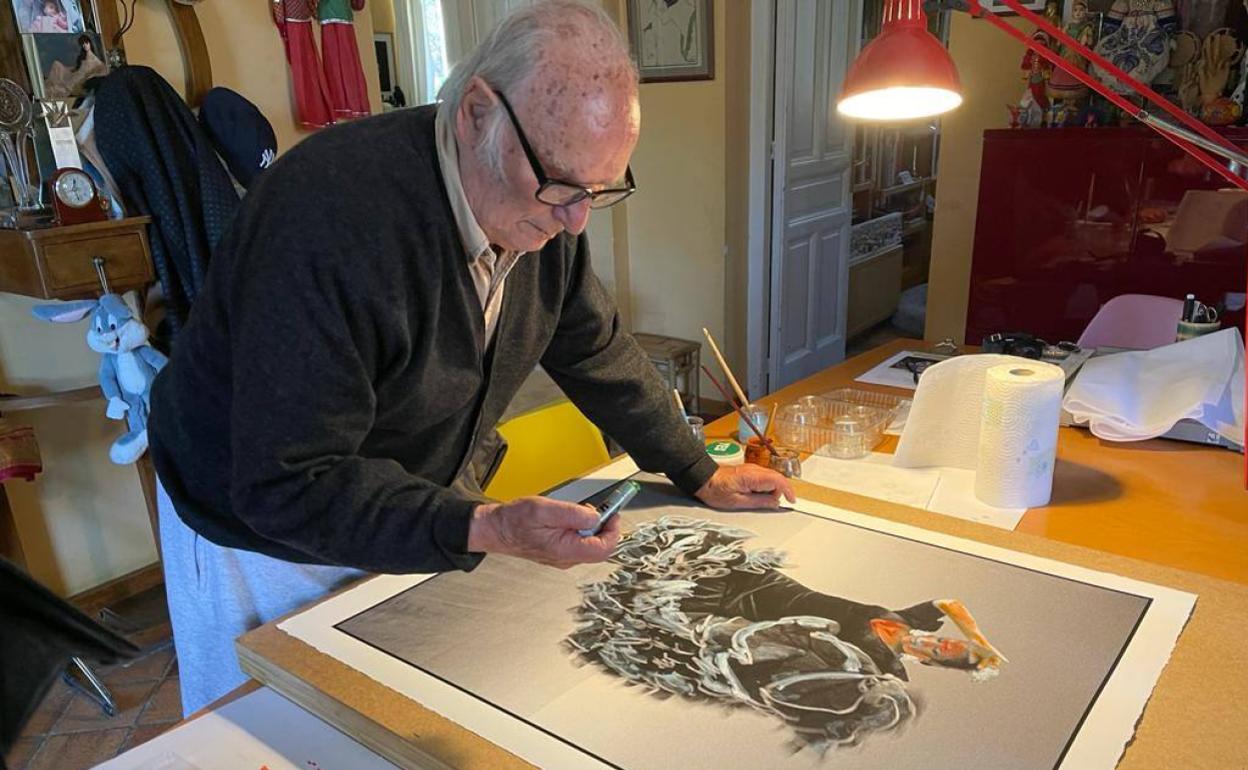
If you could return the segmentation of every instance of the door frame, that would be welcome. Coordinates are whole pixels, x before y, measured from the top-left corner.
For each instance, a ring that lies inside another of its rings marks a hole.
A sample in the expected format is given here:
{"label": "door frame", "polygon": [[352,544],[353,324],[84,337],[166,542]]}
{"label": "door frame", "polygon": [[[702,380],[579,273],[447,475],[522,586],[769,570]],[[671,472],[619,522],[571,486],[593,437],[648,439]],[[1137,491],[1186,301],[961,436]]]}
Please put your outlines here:
{"label": "door frame", "polygon": [[773,158],[773,130],[776,0],[755,0],[751,3],[750,86],[748,145],[748,197],[746,315],[746,389],[752,399],[769,393],[770,367],[770,288]]}
{"label": "door frame", "polygon": [[[789,85],[775,83],[776,27],[780,3],[792,0],[752,0],[751,11],[749,128],[748,133],[748,191],[746,316],[746,387],[752,399],[771,392],[778,360],[773,360],[770,349],[771,311],[771,283],[775,165],[776,95]],[[852,0],[851,5],[850,29],[855,31],[849,53],[851,63],[861,48],[862,0]],[[848,146],[852,158],[854,136],[851,123]]]}

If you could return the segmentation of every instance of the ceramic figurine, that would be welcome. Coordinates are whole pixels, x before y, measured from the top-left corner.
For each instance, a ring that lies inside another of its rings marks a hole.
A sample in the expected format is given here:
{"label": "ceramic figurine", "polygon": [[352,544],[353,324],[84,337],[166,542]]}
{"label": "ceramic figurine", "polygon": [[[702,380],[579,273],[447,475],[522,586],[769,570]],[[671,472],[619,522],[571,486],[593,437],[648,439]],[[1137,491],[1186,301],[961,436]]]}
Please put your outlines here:
{"label": "ceramic figurine", "polygon": [[[1048,91],[1048,82],[1054,66],[1029,48],[1023,57],[1020,67],[1025,73],[1026,89],[1020,101],[1020,107],[1023,113],[1020,117],[1024,126],[1047,126],[1046,116],[1050,106]],[[1048,48],[1051,42],[1048,35],[1038,29],[1031,37]],[[1034,116],[1034,120],[1028,118]]]}
{"label": "ceramic figurine", "polygon": [[1230,29],[1225,28],[1214,31],[1203,40],[1198,68],[1198,78],[1200,89],[1200,98],[1203,105],[1208,105],[1221,97],[1229,81],[1231,68],[1238,63],[1243,54],[1243,48]]}
{"label": "ceramic figurine", "polygon": [[[1086,47],[1090,48],[1095,45],[1096,26],[1089,14],[1086,0],[1074,0],[1071,9],[1071,18],[1064,31],[1073,39]],[[1048,92],[1051,99],[1077,101],[1087,96],[1089,89],[1072,75],[1055,67],[1048,81]],[[1080,70],[1086,72],[1088,63],[1084,57],[1069,47],[1060,45],[1057,52],[1067,61]]]}
{"label": "ceramic figurine", "polygon": [[[1170,54],[1170,38],[1178,32],[1178,20],[1172,0],[1115,0],[1104,20],[1103,35],[1094,50],[1133,78],[1145,84],[1151,83],[1168,65]],[[1130,87],[1121,83],[1100,67],[1093,65],[1093,74],[1119,93],[1131,93]]]}

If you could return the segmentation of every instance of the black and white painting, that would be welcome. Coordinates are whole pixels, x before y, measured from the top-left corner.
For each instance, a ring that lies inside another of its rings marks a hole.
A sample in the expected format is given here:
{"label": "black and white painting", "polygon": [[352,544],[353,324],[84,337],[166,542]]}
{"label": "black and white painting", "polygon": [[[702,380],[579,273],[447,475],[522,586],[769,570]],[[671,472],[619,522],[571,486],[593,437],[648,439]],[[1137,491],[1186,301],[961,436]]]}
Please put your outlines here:
{"label": "black and white painting", "polygon": [[642,82],[714,79],[714,59],[713,44],[714,32],[712,0],[628,0],[628,25],[631,47],[637,62]]}
{"label": "black and white painting", "polygon": [[[541,767],[729,767],[872,768],[885,767],[1114,767],[1193,604],[1189,595],[803,501],[783,513],[720,513],[694,505],[662,479],[639,474],[644,490],[622,515],[626,535],[610,562],[560,571],[513,559],[490,557],[472,573],[378,578],[283,623],[281,628]],[[616,478],[636,473],[624,460],[606,470]],[[1142,641],[1165,655],[1126,654]]]}

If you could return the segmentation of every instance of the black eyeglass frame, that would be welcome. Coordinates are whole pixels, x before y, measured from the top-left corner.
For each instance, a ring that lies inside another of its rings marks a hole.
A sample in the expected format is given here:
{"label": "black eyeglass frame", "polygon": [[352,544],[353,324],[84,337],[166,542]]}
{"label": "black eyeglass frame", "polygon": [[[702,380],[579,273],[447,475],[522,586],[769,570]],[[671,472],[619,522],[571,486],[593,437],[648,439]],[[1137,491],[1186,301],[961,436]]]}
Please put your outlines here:
{"label": "black eyeglass frame", "polygon": [[[630,164],[626,168],[624,181],[626,186],[621,188],[606,188],[596,191],[577,183],[550,177],[545,172],[526,136],[511,105],[500,90],[493,89],[508,115],[521,145],[539,185],[534,195],[539,202],[553,206],[572,206],[588,198],[592,209],[604,209],[620,203],[635,192],[637,188]],[[570,200],[555,202],[543,198],[543,193],[555,186],[561,186],[579,191]],[[599,200],[613,195],[618,197],[600,205],[594,205]]]}

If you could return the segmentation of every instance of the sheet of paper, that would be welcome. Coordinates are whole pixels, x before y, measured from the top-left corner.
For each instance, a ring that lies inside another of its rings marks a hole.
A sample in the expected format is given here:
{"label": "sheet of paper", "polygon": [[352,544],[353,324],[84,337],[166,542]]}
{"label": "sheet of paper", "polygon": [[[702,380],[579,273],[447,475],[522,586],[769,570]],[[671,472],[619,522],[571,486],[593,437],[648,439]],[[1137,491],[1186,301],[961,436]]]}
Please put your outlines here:
{"label": "sheet of paper", "polygon": [[313,715],[268,688],[261,688],[210,713],[188,722],[99,766],[96,770],[294,770],[394,770],[398,768]]}
{"label": "sheet of paper", "polygon": [[871,453],[859,460],[844,460],[814,455],[803,461],[803,479],[827,487],[1006,529],[1014,529],[1026,512],[1026,508],[996,508],[979,501],[974,494],[974,471],[944,467],[916,469],[895,467],[891,463],[892,456],[884,453]]}
{"label": "sheet of paper", "polygon": [[928,366],[946,359],[946,356],[916,351],[900,351],[855,379],[859,382],[915,390],[917,386],[916,373],[921,376],[923,370]]}
{"label": "sheet of paper", "polygon": [[[932,469],[915,469],[897,468],[886,463],[889,455],[871,454],[859,460],[847,460],[813,455],[802,462],[802,480],[838,490],[921,509],[926,509],[940,481],[939,471]],[[876,457],[886,458],[882,463]]]}

